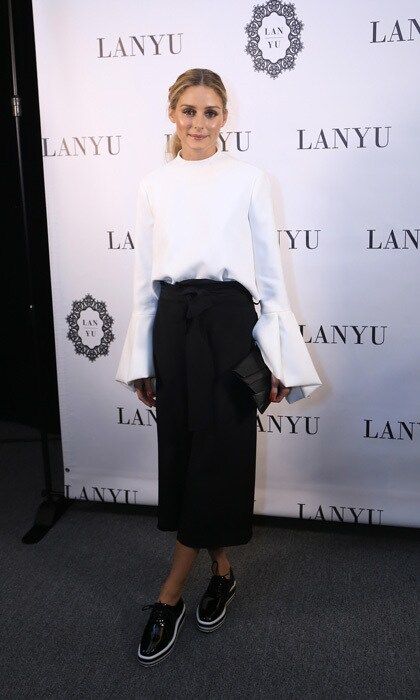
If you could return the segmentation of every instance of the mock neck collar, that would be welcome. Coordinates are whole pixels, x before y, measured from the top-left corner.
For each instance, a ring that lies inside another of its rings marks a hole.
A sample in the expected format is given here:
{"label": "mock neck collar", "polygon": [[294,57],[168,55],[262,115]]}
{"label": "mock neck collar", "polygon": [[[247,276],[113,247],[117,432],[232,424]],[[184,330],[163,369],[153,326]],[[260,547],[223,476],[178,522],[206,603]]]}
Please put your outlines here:
{"label": "mock neck collar", "polygon": [[201,168],[207,165],[213,164],[217,161],[220,160],[224,153],[221,149],[220,144],[218,143],[216,144],[217,150],[215,153],[208,157],[196,160],[187,160],[181,157],[182,148],[178,153],[174,159],[178,165],[183,167],[192,169]]}

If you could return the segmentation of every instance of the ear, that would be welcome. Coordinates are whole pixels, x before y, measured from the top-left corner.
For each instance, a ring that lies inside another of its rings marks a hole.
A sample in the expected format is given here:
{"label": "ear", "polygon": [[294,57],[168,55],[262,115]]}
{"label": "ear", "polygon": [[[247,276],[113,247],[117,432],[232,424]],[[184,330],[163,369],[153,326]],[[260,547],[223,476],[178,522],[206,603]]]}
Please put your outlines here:
{"label": "ear", "polygon": [[228,110],[226,109],[224,113],[224,119],[222,125],[223,126],[224,126],[228,118]]}
{"label": "ear", "polygon": [[173,110],[170,108],[168,108],[168,116],[170,120],[170,121],[174,122],[175,120],[173,114]]}

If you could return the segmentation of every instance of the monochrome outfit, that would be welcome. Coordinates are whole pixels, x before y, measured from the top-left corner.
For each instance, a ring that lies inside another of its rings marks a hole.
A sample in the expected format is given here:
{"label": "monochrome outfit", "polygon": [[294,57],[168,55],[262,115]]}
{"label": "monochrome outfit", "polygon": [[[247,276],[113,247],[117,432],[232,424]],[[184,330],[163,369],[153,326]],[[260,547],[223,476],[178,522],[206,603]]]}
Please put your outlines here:
{"label": "monochrome outfit", "polygon": [[[191,547],[215,547],[243,544],[251,540],[255,482],[256,440],[256,407],[242,382],[230,370],[257,344],[269,369],[287,387],[292,387],[286,400],[291,403],[310,396],[321,383],[289,302],[284,282],[269,177],[264,171],[219,149],[215,154],[200,160],[183,160],[180,151],[173,160],[151,171],[140,180],[136,213],[133,307],[115,379],[134,392],[134,379],[155,376],[159,490],[158,529],[178,531],[177,540]],[[254,307],[262,305],[259,318]]]}

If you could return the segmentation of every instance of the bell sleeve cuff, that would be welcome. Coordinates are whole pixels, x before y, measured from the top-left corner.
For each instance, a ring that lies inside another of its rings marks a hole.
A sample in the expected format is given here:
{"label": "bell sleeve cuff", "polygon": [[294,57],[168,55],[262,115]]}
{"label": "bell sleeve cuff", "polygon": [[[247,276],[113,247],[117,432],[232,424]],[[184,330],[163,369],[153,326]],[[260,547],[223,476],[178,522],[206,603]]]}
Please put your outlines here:
{"label": "bell sleeve cuff", "polygon": [[155,313],[140,313],[133,310],[129,323],[115,379],[132,391],[136,391],[133,383],[135,379],[142,378],[151,377],[155,375],[153,356],[153,347],[152,338]]}
{"label": "bell sleeve cuff", "polygon": [[252,335],[260,350],[263,358],[273,375],[281,381],[285,387],[292,387],[286,399],[289,404],[311,395],[313,391],[321,385],[321,381],[314,366],[308,350],[300,331],[299,326],[292,310],[288,309],[277,312],[262,313],[253,328]]}

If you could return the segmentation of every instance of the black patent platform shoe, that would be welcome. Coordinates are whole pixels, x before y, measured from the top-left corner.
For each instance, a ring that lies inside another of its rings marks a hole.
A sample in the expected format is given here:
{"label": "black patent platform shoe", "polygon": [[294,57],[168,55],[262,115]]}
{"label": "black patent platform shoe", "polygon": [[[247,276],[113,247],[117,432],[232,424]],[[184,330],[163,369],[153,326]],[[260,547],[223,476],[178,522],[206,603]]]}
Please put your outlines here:
{"label": "black patent platform shoe", "polygon": [[156,664],[168,656],[172,650],[176,641],[179,631],[184,621],[186,608],[182,596],[175,605],[170,605],[159,601],[154,603],[143,606],[141,610],[151,609],[149,619],[145,626],[141,640],[138,649],[138,658],[141,664],[148,666]]}
{"label": "black patent platform shoe", "polygon": [[224,622],[226,615],[226,607],[234,597],[236,593],[236,581],[231,566],[230,569],[230,579],[216,573],[218,569],[218,562],[214,560],[211,567],[213,574],[207,588],[201,599],[196,611],[196,619],[198,628],[204,632],[211,632],[216,629]]}

